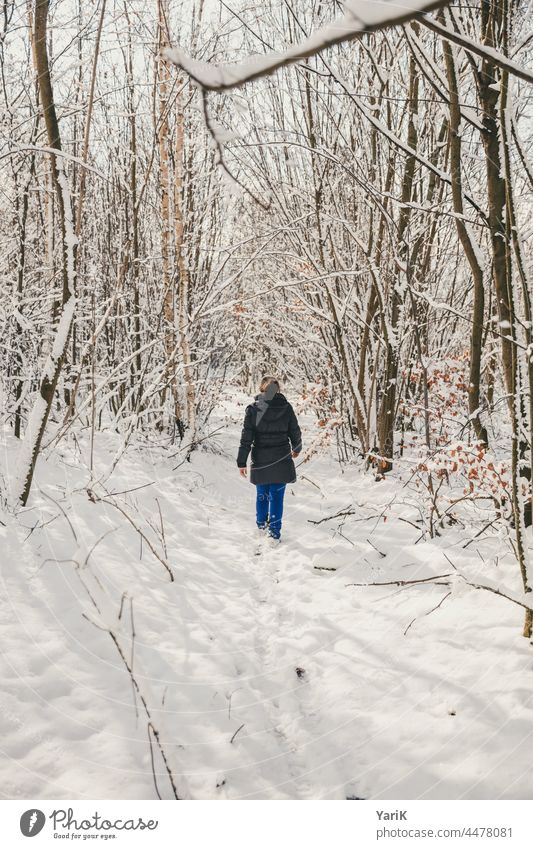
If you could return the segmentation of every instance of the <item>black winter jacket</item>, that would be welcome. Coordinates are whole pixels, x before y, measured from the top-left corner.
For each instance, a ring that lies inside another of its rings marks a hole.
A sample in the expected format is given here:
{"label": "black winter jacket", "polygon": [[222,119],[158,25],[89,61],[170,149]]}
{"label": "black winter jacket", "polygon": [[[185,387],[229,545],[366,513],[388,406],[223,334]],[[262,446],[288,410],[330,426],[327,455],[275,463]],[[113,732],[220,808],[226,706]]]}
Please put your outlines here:
{"label": "black winter jacket", "polygon": [[270,402],[261,394],[256,397],[255,402],[246,408],[237,461],[238,468],[245,468],[251,449],[251,469],[250,480],[252,484],[293,483],[296,479],[296,473],[290,450],[300,453],[302,445],[300,428],[294,410],[283,394],[277,393]]}

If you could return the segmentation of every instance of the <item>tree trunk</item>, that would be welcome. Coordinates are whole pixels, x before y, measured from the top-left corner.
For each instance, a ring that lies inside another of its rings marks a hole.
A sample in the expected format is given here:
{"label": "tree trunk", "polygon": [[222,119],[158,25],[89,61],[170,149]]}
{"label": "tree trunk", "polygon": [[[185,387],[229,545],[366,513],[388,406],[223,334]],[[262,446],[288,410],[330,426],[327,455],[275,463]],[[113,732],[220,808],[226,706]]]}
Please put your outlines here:
{"label": "tree trunk", "polygon": [[[14,495],[25,506],[29,496],[36,463],[62,367],[72,325],[75,305],[74,287],[75,271],[74,247],[76,242],[74,231],[74,222],[69,189],[63,161],[60,156],[52,155],[52,174],[57,197],[62,241],[62,309],[51,350],[44,367],[40,383],[39,393],[30,415],[19,459],[18,472]],[[61,151],[60,135],[52,89],[46,40],[49,8],[49,0],[35,0],[34,35],[34,56],[40,96],[50,147]]]}
{"label": "tree trunk", "polygon": [[[416,159],[413,154],[408,154],[405,161],[401,199],[402,203],[396,238],[402,266],[397,268],[397,277],[392,288],[392,297],[390,325],[394,338],[388,338],[387,343],[385,370],[378,425],[378,441],[380,456],[380,471],[384,473],[392,469],[394,448],[394,429],[396,410],[396,403],[400,340],[399,336],[401,311],[403,307],[405,285],[400,282],[403,275],[408,286],[410,258],[405,238],[410,216],[409,204],[412,196]],[[417,126],[419,81],[417,68],[413,56],[410,60],[409,111],[409,120],[407,142],[412,151],[416,151],[418,135]]]}
{"label": "tree trunk", "polygon": [[481,361],[484,317],[484,271],[481,256],[481,250],[471,229],[464,221],[461,156],[461,138],[460,127],[461,117],[456,65],[454,52],[455,48],[448,41],[442,41],[447,73],[449,97],[449,143],[452,196],[457,233],[472,273],[473,289],[472,323],[470,341],[470,364],[468,393],[469,413],[477,439],[486,447],[488,443],[488,435],[485,427],[481,421],[479,412],[480,404]]}
{"label": "tree trunk", "polygon": [[164,328],[164,343],[166,360],[164,375],[165,379],[162,399],[164,403],[168,386],[173,402],[173,424],[177,426],[179,435],[183,437],[184,430],[176,376],[176,338],[175,293],[174,288],[175,277],[171,268],[171,202],[169,149],[170,123],[169,119],[170,107],[169,99],[170,89],[170,67],[168,61],[164,58],[163,51],[170,46],[168,23],[168,0],[158,0],[158,49],[157,72],[159,103],[159,112],[158,133],[160,164],[159,173],[161,216],[162,277],[164,296],[163,306]]}
{"label": "tree trunk", "polygon": [[[175,169],[174,182],[174,244],[178,275],[178,328],[179,340],[183,362],[186,397],[187,415],[187,426],[190,432],[190,440],[192,445],[196,428],[196,397],[193,368],[190,349],[189,332],[189,308],[190,276],[186,261],[184,241],[183,191],[184,173],[184,135],[185,123],[182,100],[182,93],[178,90],[176,109]],[[178,80],[178,89],[181,89],[182,81]]]}
{"label": "tree trunk", "polygon": [[[512,428],[512,500],[518,558],[524,591],[531,591],[525,535],[525,514],[521,491],[521,476],[531,479],[531,466],[527,462],[528,447],[522,435],[528,430],[522,387],[519,343],[521,330],[513,278],[513,263],[511,247],[513,241],[512,228],[517,225],[511,218],[513,209],[509,167],[504,147],[511,142],[506,133],[506,120],[508,89],[508,73],[500,71],[490,59],[484,59],[478,81],[479,95],[484,114],[483,119],[484,129],[483,136],[486,164],[490,235],[493,258],[493,277],[498,311],[504,379]],[[482,40],[485,45],[507,52],[507,30],[508,0],[482,0]],[[524,626],[524,636],[531,637],[533,626],[531,616],[527,614]],[[528,361],[527,368],[532,368]]]}

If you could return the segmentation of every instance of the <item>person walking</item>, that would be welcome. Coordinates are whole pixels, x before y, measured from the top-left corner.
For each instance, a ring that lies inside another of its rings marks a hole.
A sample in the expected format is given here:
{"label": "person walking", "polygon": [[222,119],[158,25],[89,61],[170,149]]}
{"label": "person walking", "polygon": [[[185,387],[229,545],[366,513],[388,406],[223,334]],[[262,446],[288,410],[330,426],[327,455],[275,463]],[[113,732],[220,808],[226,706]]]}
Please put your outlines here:
{"label": "person walking", "polygon": [[262,380],[255,401],[246,408],[237,460],[240,475],[246,478],[248,457],[251,451],[250,482],[256,485],[256,520],[259,531],[268,531],[268,536],[275,541],[280,541],[283,512],[283,504],[286,484],[296,481],[296,472],[293,460],[301,453],[302,443],[301,432],[296,415],[291,405],[281,392],[279,379],[267,375]]}

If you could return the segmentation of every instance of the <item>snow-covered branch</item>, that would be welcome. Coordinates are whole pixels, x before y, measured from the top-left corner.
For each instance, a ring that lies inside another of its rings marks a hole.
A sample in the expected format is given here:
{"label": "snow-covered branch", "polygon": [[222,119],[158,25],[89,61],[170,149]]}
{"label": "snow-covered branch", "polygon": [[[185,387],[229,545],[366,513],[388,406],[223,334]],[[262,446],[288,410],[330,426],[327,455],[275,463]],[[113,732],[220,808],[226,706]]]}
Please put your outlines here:
{"label": "snow-covered branch", "polygon": [[528,82],[533,82],[533,72],[526,69],[510,59],[499,51],[489,46],[478,43],[473,39],[461,33],[454,31],[438,22],[432,18],[423,18],[422,23],[428,28],[445,39],[462,47],[469,52],[489,60],[501,68],[518,77]]}
{"label": "snow-covered branch", "polygon": [[223,65],[216,65],[192,59],[187,53],[178,48],[166,49],[165,54],[168,59],[182,69],[204,89],[216,91],[228,90],[273,73],[283,67],[317,54],[329,47],[356,39],[365,34],[407,22],[418,16],[448,4],[448,0],[347,0],[345,14],[335,22],[320,28],[302,42],[283,52],[275,52],[264,55],[254,55],[238,63]]}

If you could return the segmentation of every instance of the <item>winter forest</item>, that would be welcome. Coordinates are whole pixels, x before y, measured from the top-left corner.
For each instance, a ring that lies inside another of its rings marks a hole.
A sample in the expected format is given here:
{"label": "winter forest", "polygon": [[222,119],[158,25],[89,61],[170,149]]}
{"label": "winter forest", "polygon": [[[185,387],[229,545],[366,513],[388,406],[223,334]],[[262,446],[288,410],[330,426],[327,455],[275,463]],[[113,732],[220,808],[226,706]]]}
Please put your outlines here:
{"label": "winter forest", "polygon": [[[533,787],[533,533],[532,529],[533,337],[530,236],[533,174],[531,6],[524,0],[263,0],[3,0],[0,11],[0,501],[1,797],[7,799],[532,799]],[[287,483],[281,543],[268,547],[256,539],[255,489],[236,464],[243,418],[265,375],[275,375],[297,416],[303,434],[294,483]]]}

